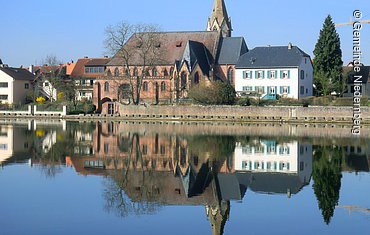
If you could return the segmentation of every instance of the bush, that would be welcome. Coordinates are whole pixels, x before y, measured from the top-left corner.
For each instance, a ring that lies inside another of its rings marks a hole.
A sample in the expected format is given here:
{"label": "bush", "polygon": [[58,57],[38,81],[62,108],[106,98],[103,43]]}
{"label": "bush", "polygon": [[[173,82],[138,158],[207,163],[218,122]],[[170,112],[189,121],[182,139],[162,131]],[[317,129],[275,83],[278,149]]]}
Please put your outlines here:
{"label": "bush", "polygon": [[189,98],[198,103],[206,105],[231,105],[235,104],[236,100],[236,94],[235,90],[231,84],[218,81],[215,82],[211,82],[211,84],[207,85],[203,83],[195,86],[190,89],[189,94]]}
{"label": "bush", "polygon": [[37,97],[36,100],[37,103],[41,104],[45,103],[46,99],[43,97]]}
{"label": "bush", "polygon": [[251,106],[252,104],[251,100],[248,96],[247,98],[242,98],[238,99],[237,104],[237,105],[242,106]]}

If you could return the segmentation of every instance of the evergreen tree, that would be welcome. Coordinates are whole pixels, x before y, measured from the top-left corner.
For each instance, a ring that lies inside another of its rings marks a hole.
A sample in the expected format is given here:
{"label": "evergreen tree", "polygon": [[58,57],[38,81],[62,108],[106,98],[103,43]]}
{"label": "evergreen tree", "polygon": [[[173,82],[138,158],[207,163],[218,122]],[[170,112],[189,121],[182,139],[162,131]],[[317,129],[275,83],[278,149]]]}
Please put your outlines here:
{"label": "evergreen tree", "polygon": [[342,57],[342,53],[340,43],[340,39],[339,35],[336,31],[334,23],[330,14],[326,19],[323,25],[323,29],[320,31],[320,35],[314,51],[315,58],[314,61],[314,83],[316,86],[318,96],[319,95],[328,95],[335,90],[338,94],[341,91],[342,83],[346,81],[342,79],[342,68],[343,64]]}

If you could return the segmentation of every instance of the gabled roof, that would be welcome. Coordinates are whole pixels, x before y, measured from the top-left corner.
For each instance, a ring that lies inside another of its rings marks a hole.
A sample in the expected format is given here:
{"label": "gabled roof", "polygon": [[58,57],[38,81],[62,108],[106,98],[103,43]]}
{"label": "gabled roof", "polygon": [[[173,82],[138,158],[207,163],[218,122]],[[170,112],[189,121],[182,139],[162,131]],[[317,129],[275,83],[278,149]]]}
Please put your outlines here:
{"label": "gabled roof", "polygon": [[273,46],[269,47],[257,47],[252,50],[241,56],[235,68],[266,68],[289,67],[298,67],[301,63],[303,57],[311,57],[296,46],[292,46],[290,50],[288,46]]}
{"label": "gabled roof", "polygon": [[213,57],[212,56],[205,46],[201,43],[200,42],[192,41],[188,40],[186,48],[184,52],[183,59],[189,62],[190,70],[191,72],[197,64],[198,64],[201,69],[203,73],[203,74],[208,75],[211,67],[209,58]]}
{"label": "gabled roof", "polygon": [[[71,73],[71,77],[76,78],[83,77],[85,74],[85,66],[105,66],[109,61],[109,59],[107,58],[80,58],[82,59],[78,59],[78,60],[75,64],[73,69]],[[88,75],[91,76],[93,75]]]}
{"label": "gabled roof", "polygon": [[26,81],[33,81],[35,77],[33,74],[26,69],[20,68],[4,67],[0,67],[0,71],[4,72],[5,73],[11,77],[15,80]]}
{"label": "gabled roof", "polygon": [[[198,32],[161,32],[155,33],[158,37],[158,46],[157,50],[158,58],[153,65],[173,65],[177,61],[181,61],[183,57],[184,51],[188,41],[192,41],[200,43],[204,45],[212,56],[210,59],[212,64],[215,57],[217,51],[217,47],[219,42],[220,36],[219,32],[214,32],[200,31]],[[132,55],[130,59],[130,64],[133,66],[137,66],[142,65],[142,58],[140,58],[140,49],[137,47],[139,38],[134,35],[127,42],[124,47],[129,50]],[[118,52],[107,65],[110,66],[120,66],[124,64],[124,63]]]}
{"label": "gabled roof", "polygon": [[225,37],[227,38],[222,38],[219,55],[218,56],[218,64],[225,65],[223,64],[233,65],[237,64],[238,60],[239,60],[240,56],[248,52],[249,51],[246,43],[243,37]]}

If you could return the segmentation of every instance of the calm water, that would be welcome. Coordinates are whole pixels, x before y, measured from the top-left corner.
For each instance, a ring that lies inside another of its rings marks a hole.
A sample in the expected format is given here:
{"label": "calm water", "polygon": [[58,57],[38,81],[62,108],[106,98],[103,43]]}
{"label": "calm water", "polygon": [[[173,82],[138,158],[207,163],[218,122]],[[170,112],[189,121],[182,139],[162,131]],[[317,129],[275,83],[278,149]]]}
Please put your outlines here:
{"label": "calm water", "polygon": [[348,129],[341,127],[310,127],[258,125],[239,126],[181,124],[129,123],[117,123],[109,122],[99,123],[55,122],[47,123],[27,122],[7,123],[3,121],[0,125],[0,235],[24,234],[194,234],[370,234],[370,136],[354,139],[346,135]]}

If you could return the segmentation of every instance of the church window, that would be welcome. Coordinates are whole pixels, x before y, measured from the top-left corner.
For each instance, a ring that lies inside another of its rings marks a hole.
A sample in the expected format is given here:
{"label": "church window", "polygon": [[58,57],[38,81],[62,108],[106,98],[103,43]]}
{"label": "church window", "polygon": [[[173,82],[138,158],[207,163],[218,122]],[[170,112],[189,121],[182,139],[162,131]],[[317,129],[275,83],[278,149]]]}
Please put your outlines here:
{"label": "church window", "polygon": [[119,69],[117,68],[115,68],[114,75],[115,76],[117,77],[120,76]]}
{"label": "church window", "polygon": [[194,76],[194,82],[195,84],[199,84],[199,74],[197,71]]}
{"label": "church window", "polygon": [[234,76],[234,72],[232,68],[230,67],[228,70],[227,74],[227,78],[230,83],[233,83]]}
{"label": "church window", "polygon": [[149,90],[149,86],[148,82],[144,82],[143,85],[143,91],[148,91]]}

